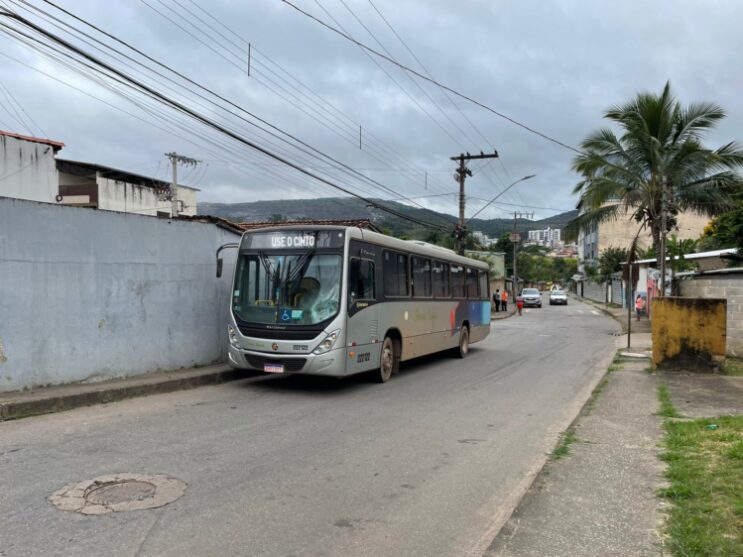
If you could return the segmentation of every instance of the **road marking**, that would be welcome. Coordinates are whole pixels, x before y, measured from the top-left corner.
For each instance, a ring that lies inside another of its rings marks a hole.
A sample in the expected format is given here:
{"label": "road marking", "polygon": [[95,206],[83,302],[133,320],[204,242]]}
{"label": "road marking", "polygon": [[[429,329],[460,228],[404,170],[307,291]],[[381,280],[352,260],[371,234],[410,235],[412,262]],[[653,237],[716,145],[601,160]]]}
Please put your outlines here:
{"label": "road marking", "polygon": [[583,310],[578,309],[577,311],[579,314],[583,314],[584,313]]}
{"label": "road marking", "polygon": [[595,315],[600,315],[598,311],[592,310],[591,309],[591,313]]}

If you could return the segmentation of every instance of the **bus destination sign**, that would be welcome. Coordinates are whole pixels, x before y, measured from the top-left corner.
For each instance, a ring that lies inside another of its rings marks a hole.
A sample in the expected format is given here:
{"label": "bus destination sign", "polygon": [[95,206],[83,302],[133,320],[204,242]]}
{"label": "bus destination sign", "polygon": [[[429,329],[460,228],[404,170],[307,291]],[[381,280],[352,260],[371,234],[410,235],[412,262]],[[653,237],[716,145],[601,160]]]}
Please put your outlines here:
{"label": "bus destination sign", "polygon": [[344,233],[340,231],[315,231],[287,230],[287,231],[246,234],[242,243],[241,249],[279,250],[288,249],[310,249],[337,248],[343,246]]}

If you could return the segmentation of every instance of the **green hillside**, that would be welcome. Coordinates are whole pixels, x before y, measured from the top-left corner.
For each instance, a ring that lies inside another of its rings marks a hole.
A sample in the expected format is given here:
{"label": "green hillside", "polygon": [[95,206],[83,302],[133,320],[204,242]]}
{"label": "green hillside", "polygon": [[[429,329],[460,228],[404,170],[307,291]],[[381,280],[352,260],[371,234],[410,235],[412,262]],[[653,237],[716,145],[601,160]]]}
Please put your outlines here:
{"label": "green hillside", "polygon": [[[424,226],[414,223],[386,212],[357,199],[337,197],[332,198],[276,200],[229,204],[223,203],[198,203],[198,214],[218,216],[237,222],[307,219],[370,219],[377,226],[399,237],[422,239],[432,230]],[[427,209],[412,207],[392,201],[373,200],[374,202],[389,208],[401,214],[426,222],[453,229],[457,219],[451,215]],[[513,219],[475,219],[469,224],[470,231],[480,231],[491,237],[497,237],[512,230],[514,225]],[[561,228],[576,215],[577,211],[571,211],[540,220],[532,221],[520,218],[517,222],[519,232],[548,227]]]}

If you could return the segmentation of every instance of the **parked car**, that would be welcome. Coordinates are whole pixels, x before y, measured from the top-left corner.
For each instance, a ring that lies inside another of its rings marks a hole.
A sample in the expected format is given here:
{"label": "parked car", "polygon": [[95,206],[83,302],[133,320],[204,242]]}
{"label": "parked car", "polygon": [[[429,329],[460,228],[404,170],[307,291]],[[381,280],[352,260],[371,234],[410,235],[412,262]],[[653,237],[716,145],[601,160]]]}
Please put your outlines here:
{"label": "parked car", "polygon": [[523,301],[525,307],[542,307],[542,300],[541,295],[538,289],[534,288],[524,288],[521,292],[521,297]]}
{"label": "parked car", "polygon": [[568,303],[567,296],[564,291],[560,290],[553,290],[549,296],[549,301],[550,305],[567,305]]}

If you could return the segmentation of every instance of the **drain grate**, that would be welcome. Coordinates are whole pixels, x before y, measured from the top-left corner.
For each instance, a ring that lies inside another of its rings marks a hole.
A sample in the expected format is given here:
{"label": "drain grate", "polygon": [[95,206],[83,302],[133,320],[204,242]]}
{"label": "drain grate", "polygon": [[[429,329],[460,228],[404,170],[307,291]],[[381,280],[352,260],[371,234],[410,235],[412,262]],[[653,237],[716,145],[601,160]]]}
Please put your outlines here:
{"label": "drain grate", "polygon": [[174,501],[183,495],[187,486],[182,480],[163,475],[115,474],[68,485],[52,494],[49,499],[53,504],[62,510],[92,515],[138,510],[161,507]]}

